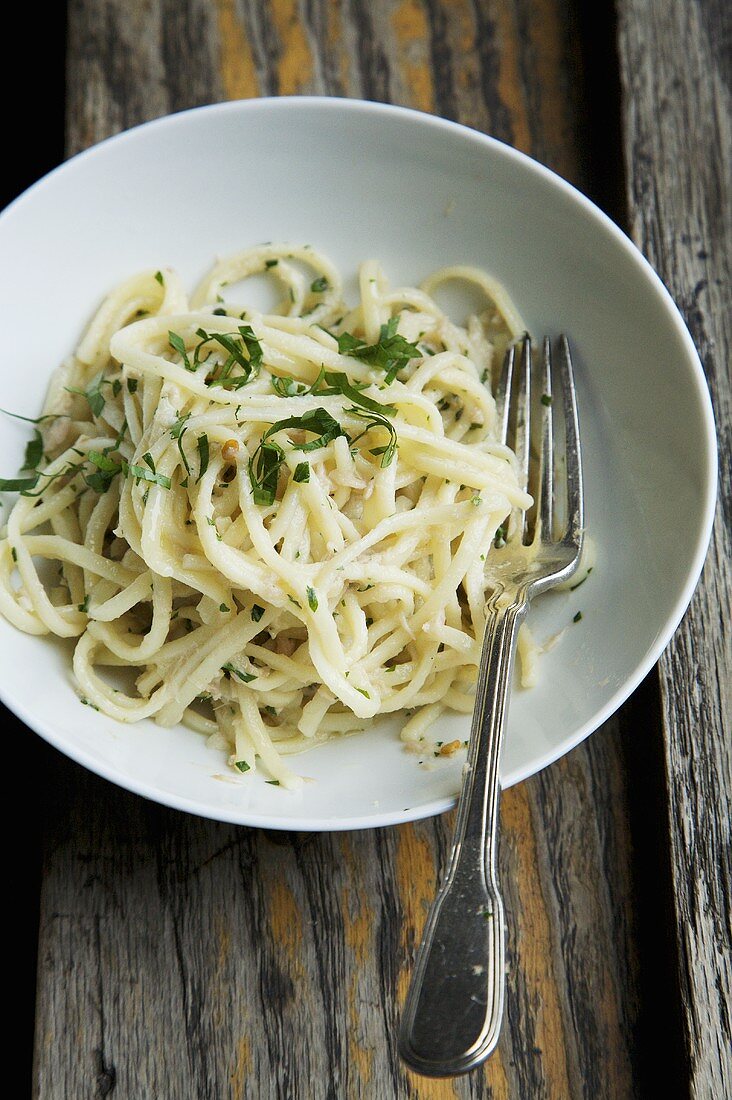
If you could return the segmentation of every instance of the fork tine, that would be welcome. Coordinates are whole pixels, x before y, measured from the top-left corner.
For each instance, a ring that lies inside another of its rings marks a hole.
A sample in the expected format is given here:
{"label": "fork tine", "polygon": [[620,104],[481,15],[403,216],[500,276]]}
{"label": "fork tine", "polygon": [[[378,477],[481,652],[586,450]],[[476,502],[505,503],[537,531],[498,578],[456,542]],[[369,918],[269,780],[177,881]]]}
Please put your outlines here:
{"label": "fork tine", "polygon": [[543,348],[542,389],[542,431],[541,442],[539,520],[536,530],[535,539],[551,540],[553,536],[554,474],[553,418],[552,361],[551,340],[545,336]]}
{"label": "fork tine", "polygon": [[[527,490],[529,476],[531,413],[530,409],[531,397],[532,346],[530,336],[526,333],[522,341],[521,348],[521,366],[518,380],[516,406],[516,433],[514,450],[518,461],[519,482],[522,489]],[[526,514],[519,510],[515,517],[515,533],[519,541],[523,540],[526,522]]]}
{"label": "fork tine", "polygon": [[569,343],[566,336],[562,335],[559,342],[558,375],[563,398],[565,425],[565,437],[567,496],[567,524],[563,541],[568,544],[581,549],[583,539],[584,523],[583,481],[580,449],[576,391]]}
{"label": "fork tine", "polygon": [[507,440],[510,403],[515,356],[515,345],[511,344],[507,349],[497,386],[495,396],[496,409],[498,418],[500,442],[505,445]]}

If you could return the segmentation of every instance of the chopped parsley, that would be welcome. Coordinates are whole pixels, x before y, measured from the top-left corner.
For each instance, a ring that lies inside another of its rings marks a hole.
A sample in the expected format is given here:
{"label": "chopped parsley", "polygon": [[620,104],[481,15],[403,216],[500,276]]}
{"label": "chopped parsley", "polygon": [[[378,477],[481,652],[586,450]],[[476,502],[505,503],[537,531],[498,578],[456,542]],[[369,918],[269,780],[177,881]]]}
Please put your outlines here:
{"label": "chopped parsley", "polygon": [[587,580],[589,576],[592,572],[593,567],[589,567],[586,572],[586,575],[579,581],[574,585],[570,587],[569,591],[574,591],[580,587]]}
{"label": "chopped parsley", "polygon": [[208,436],[204,433],[197,437],[197,444],[199,459],[199,474],[196,483],[200,482],[208,467],[209,461],[209,443]]}
{"label": "chopped parsley", "polygon": [[313,281],[310,288],[312,293],[317,294],[323,293],[328,289],[329,285],[328,281],[323,275]]}
{"label": "chopped parsley", "polygon": [[[168,332],[169,345],[181,356],[185,369],[195,373],[208,359],[213,350],[211,344],[218,344],[228,355],[223,364],[219,364],[206,380],[208,386],[220,386],[226,389],[239,389],[256,376],[261,366],[263,357],[262,349],[258,339],[249,325],[242,325],[238,327],[238,336],[230,333],[209,333],[202,328],[195,331],[200,340],[193,350],[193,358],[189,356],[185,341],[179,334],[172,331]],[[232,374],[235,364],[241,368],[242,373],[237,375]]]}
{"label": "chopped parsley", "polygon": [[250,765],[246,761],[243,760],[239,761],[234,761],[234,766],[242,773],[247,773],[250,769]]}
{"label": "chopped parsley", "polygon": [[289,376],[271,376],[271,383],[274,390],[282,397],[301,396],[312,392],[312,387],[309,387],[304,383],[299,382]]}
{"label": "chopped parsley", "polygon": [[92,381],[86,390],[82,390],[74,387],[64,387],[68,392],[80,395],[85,398],[94,417],[100,417],[105,405],[105,398],[101,391],[101,387],[104,383],[103,372],[100,372]]}
{"label": "chopped parsley", "polygon": [[253,674],[245,672],[235,667],[231,662],[227,662],[222,667],[222,671],[229,676],[233,675],[246,684],[258,678]]}
{"label": "chopped parsley", "polygon": [[170,347],[182,357],[185,368],[190,371],[196,369],[191,363],[188,356],[185,343],[181,336],[173,331],[168,331],[168,338]]}
{"label": "chopped parsley", "polygon": [[397,435],[393,426],[385,416],[376,413],[364,411],[354,407],[345,409],[346,412],[365,421],[367,425],[362,432],[350,442],[354,444],[371,429],[379,427],[386,429],[389,434],[389,442],[385,445],[370,449],[371,454],[381,458],[380,467],[385,468],[390,465],[396,452],[397,442]]}
{"label": "chopped parsley", "polygon": [[281,446],[269,438],[283,429],[293,428],[314,434],[315,438],[305,443],[292,444],[293,449],[309,452],[325,446],[340,435],[346,436],[344,429],[324,408],[315,408],[307,411],[300,416],[286,418],[271,425],[263,435],[257,448],[249,462],[249,473],[253,494],[253,499],[256,504],[272,505],[276,496],[280,469],[284,462],[284,452]]}
{"label": "chopped parsley", "polygon": [[122,468],[123,472],[133,477],[138,483],[141,481],[152,484],[156,484],[166,489],[171,489],[171,479],[166,476],[137,465],[127,464],[123,459]]}
{"label": "chopped parsley", "polygon": [[572,623],[577,623],[581,620],[583,616],[581,611],[578,611],[574,616],[572,621],[574,622]]}
{"label": "chopped parsley", "polygon": [[541,396],[541,404],[546,407],[552,406],[552,396],[544,392]]}
{"label": "chopped parsley", "polygon": [[254,604],[251,610],[251,616],[254,622],[259,622],[263,616],[265,612],[264,608],[258,605]]}
{"label": "chopped parsley", "polygon": [[318,607],[318,600],[315,591],[312,587],[308,586],[307,589],[307,595],[308,605],[313,612],[317,611]]}
{"label": "chopped parsley", "polygon": [[422,353],[416,345],[407,341],[404,337],[398,334],[399,314],[381,326],[379,338],[376,344],[368,345],[362,340],[347,332],[340,334],[337,338],[339,353],[363,360],[367,364],[377,367],[385,372],[387,385],[391,383],[399,372],[412,358],[422,358]]}
{"label": "chopped parsley", "polygon": [[0,491],[17,492],[27,495],[29,490],[34,489],[39,479],[40,474],[35,476],[27,478],[4,479],[0,477]]}
{"label": "chopped parsley", "polygon": [[94,472],[84,474],[84,480],[89,487],[100,494],[106,493],[117,475],[123,471],[121,463],[116,462],[107,455],[91,449],[87,454],[87,459],[95,468]]}
{"label": "chopped parsley", "polygon": [[330,388],[318,392],[326,394],[339,394],[346,397],[360,408],[381,415],[394,415],[397,411],[395,406],[384,404],[366,396],[361,392],[365,385],[351,383],[345,373],[339,372],[324,372],[324,378]]}
{"label": "chopped parsley", "polygon": [[154,276],[155,280],[162,286],[164,285],[164,277],[161,271],[157,271]]}
{"label": "chopped parsley", "polygon": [[36,418],[27,417],[20,414],[14,413],[8,410],[0,408],[0,412],[13,418],[36,425],[48,420],[65,419],[69,418],[67,414],[46,414]]}
{"label": "chopped parsley", "polygon": [[178,448],[187,474],[190,474],[190,467],[182,445],[182,439],[187,429],[185,424],[192,414],[189,412],[183,415],[179,415],[170,430],[171,437],[177,441]]}
{"label": "chopped parsley", "polygon": [[43,457],[43,439],[39,430],[35,428],[33,439],[27,444],[25,452],[24,462],[21,468],[22,471],[30,470],[35,471]]}
{"label": "chopped parsley", "polygon": [[297,483],[308,483],[310,480],[310,467],[308,462],[304,461],[297,464],[293,474],[293,481]]}

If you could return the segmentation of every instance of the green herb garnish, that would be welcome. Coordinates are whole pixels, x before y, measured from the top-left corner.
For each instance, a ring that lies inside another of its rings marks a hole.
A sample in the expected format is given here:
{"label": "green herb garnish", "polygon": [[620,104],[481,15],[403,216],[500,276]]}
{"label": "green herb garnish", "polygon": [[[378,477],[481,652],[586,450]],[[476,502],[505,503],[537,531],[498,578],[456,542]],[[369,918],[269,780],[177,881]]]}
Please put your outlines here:
{"label": "green herb garnish", "polygon": [[246,761],[243,760],[239,761],[235,761],[235,766],[240,772],[244,773],[250,771],[250,765]]}
{"label": "green herb garnish", "polygon": [[26,478],[4,479],[0,478],[0,491],[4,491],[13,492],[17,491],[25,494],[29,490],[35,488],[39,478],[37,474],[35,477]]}
{"label": "green herb garnish", "polygon": [[[222,333],[207,333],[202,329],[197,330],[197,335],[202,339],[194,353],[194,363],[199,362],[201,349],[209,342],[216,342],[227,352],[228,358],[222,367],[217,370],[208,385],[219,385],[228,389],[237,389],[244,385],[259,372],[262,363],[263,355],[261,345],[250,325],[238,326],[239,337]],[[239,365],[244,373],[239,376],[232,376],[231,372],[235,363]],[[247,355],[243,354],[246,349]]]}
{"label": "green herb garnish", "polygon": [[186,423],[192,414],[189,412],[184,415],[179,415],[170,430],[171,437],[177,441],[178,448],[187,474],[190,474],[190,467],[182,445],[182,439],[187,429]]}
{"label": "green herb garnish", "polygon": [[0,408],[0,412],[13,418],[36,425],[49,420],[71,418],[66,414],[46,414],[36,418],[31,418]]}
{"label": "green herb garnish", "polygon": [[222,670],[227,674],[236,676],[240,680],[245,683],[248,683],[258,678],[256,675],[248,673],[236,668],[231,662],[227,662],[222,666]]}
{"label": "green herb garnish", "polygon": [[254,502],[258,504],[271,505],[275,500],[280,469],[284,462],[284,450],[269,437],[289,427],[313,433],[316,437],[308,442],[299,444],[292,444],[293,449],[309,452],[325,446],[335,438],[346,434],[340,424],[322,407],[306,411],[302,416],[291,417],[276,422],[264,433],[254,454],[249,461],[249,473]]}
{"label": "green herb garnish", "polygon": [[208,467],[209,461],[209,442],[207,434],[202,434],[197,439],[197,444],[199,459],[199,474],[196,483],[200,482]]}
{"label": "green herb garnish", "polygon": [[310,608],[313,612],[317,611],[318,605],[318,599],[314,589],[312,587],[308,586],[306,591],[307,595],[308,604]]}
{"label": "green herb garnish", "polygon": [[297,380],[289,376],[272,376],[271,381],[273,389],[282,397],[289,397],[332,392],[336,391],[322,389],[322,382],[325,376],[325,368],[321,367],[318,376],[311,385]]}
{"label": "green herb garnish", "polygon": [[371,365],[383,370],[386,374],[386,383],[390,384],[402,368],[413,358],[422,358],[422,353],[416,345],[407,341],[404,337],[398,334],[399,314],[381,326],[378,343],[367,346],[364,341],[346,332],[336,337],[340,353],[360,359]]}
{"label": "green herb garnish", "polygon": [[389,434],[389,443],[385,446],[381,446],[371,449],[370,453],[381,458],[380,467],[385,468],[390,465],[395,455],[397,443],[397,435],[393,426],[386,417],[372,412],[362,411],[356,408],[347,408],[346,412],[358,417],[366,422],[367,426],[362,433],[351,441],[353,445],[372,428],[383,427]]}
{"label": "green herb garnish", "polygon": [[[217,343],[225,350],[228,356],[224,363],[217,366],[211,377],[207,381],[208,386],[219,385],[227,389],[239,389],[253,378],[259,371],[263,357],[262,349],[258,339],[249,325],[242,325],[238,327],[238,335],[223,333],[210,333],[202,328],[197,330],[196,334],[199,338],[199,342],[194,349],[192,360],[189,355],[184,341],[179,334],[169,331],[168,336],[170,346],[181,356],[186,370],[194,372],[210,357],[212,343]],[[238,365],[244,373],[238,375],[232,375],[233,365]],[[206,355],[202,356],[205,348]]]}
{"label": "green herb garnish", "polygon": [[43,439],[41,433],[36,429],[32,440],[27,444],[25,452],[24,462],[21,471],[30,470],[35,471],[43,456]]}
{"label": "green herb garnish", "polygon": [[264,608],[258,605],[254,604],[251,610],[251,616],[253,621],[259,622],[263,616],[265,612]]}
{"label": "green herb garnish", "polygon": [[169,345],[181,356],[186,370],[191,371],[196,369],[191,363],[187,351],[185,343],[181,336],[173,331],[169,331],[168,334]]}
{"label": "green herb garnish", "polygon": [[64,387],[67,391],[81,396],[85,398],[93,415],[99,417],[104,409],[105,403],[105,399],[101,391],[101,387],[104,383],[103,376],[101,371],[92,381],[87,389],[83,390],[73,387]]}
{"label": "green herb garnish", "polygon": [[394,415],[397,411],[396,407],[384,404],[366,396],[361,391],[366,384],[355,384],[350,382],[346,374],[339,372],[324,372],[324,378],[331,388],[318,391],[323,394],[340,394],[346,397],[361,408],[382,415]]}
{"label": "green herb garnish", "polygon": [[312,293],[319,294],[323,293],[328,289],[329,285],[327,278],[321,276],[313,281],[310,288]]}
{"label": "green herb garnish", "polygon": [[569,591],[574,591],[582,585],[588,578],[592,571],[593,567],[589,567],[586,572],[586,575],[579,581],[574,585],[570,587]]}
{"label": "green herb garnish", "polygon": [[138,465],[128,464],[123,460],[122,468],[124,473],[130,475],[137,481],[143,481],[147,483],[160,485],[162,488],[171,489],[171,479],[164,475],[157,473]]}
{"label": "green herb garnish", "polygon": [[96,468],[94,473],[84,473],[84,480],[89,487],[101,495],[107,492],[116,476],[122,472],[122,465],[112,459],[106,454],[91,449],[86,456],[87,460]]}
{"label": "green herb garnish", "polygon": [[151,456],[147,453],[143,458],[151,468],[128,463],[124,458],[117,462],[110,458],[107,453],[90,450],[85,457],[96,468],[95,472],[90,474],[84,473],[84,479],[87,485],[95,491],[101,494],[107,492],[115,477],[121,473],[125,476],[132,476],[135,480],[158,485],[167,489],[171,487],[171,479],[156,472]]}
{"label": "green herb garnish", "polygon": [[293,481],[297,483],[308,483],[310,480],[310,467],[308,462],[301,462],[296,465],[293,475]]}

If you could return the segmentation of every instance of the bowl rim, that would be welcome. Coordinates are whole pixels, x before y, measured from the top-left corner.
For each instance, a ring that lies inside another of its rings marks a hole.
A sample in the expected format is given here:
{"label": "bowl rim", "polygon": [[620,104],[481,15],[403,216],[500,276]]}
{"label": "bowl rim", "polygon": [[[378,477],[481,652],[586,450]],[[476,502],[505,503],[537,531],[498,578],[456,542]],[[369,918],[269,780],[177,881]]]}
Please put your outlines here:
{"label": "bowl rim", "polygon": [[[687,577],[654,642],[634,671],[601,709],[557,747],[544,754],[538,767],[529,765],[505,775],[504,788],[524,780],[568,753],[597,729],[628,699],[659,659],[682,620],[698,582],[711,538],[717,497],[718,458],[716,428],[708,384],[696,347],[677,305],[656,271],[627,234],[584,194],[554,171],[504,142],[465,125],[414,109],[366,100],[326,96],[277,96],[227,101],[200,106],[160,116],[110,136],[67,159],[22,192],[0,212],[0,225],[9,219],[39,192],[51,186],[56,176],[71,173],[78,165],[102,155],[109,144],[127,144],[144,130],[168,129],[186,125],[191,116],[304,110],[398,117],[438,133],[457,134],[539,178],[566,196],[621,248],[625,255],[651,285],[684,350],[702,418],[705,480],[702,515]],[[441,798],[401,812],[377,812],[357,817],[283,818],[222,807],[214,810],[206,803],[156,788],[153,784],[124,775],[115,767],[94,758],[80,746],[69,746],[50,724],[36,718],[0,683],[0,699],[22,721],[69,758],[124,789],[171,808],[213,820],[252,827],[293,831],[346,831],[389,826],[430,817],[454,807],[456,798]]]}

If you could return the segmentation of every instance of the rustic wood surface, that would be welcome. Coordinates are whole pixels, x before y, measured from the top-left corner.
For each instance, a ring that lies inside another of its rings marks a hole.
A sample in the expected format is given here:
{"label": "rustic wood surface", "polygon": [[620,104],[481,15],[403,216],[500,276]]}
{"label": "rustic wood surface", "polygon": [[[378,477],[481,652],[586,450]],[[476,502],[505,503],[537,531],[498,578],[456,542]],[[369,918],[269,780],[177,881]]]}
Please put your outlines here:
{"label": "rustic wood surface", "polygon": [[624,98],[625,148],[633,236],[665,281],[682,310],[704,364],[714,404],[720,444],[720,491],[713,539],[702,580],[684,622],[660,662],[662,706],[680,986],[686,1046],[690,1057],[690,1094],[696,1098],[732,1096],[732,890],[732,849],[729,841],[732,819],[732,386],[732,55],[732,16],[724,0],[701,3],[620,0],[619,42]]}
{"label": "rustic wood surface", "polygon": [[[671,908],[666,816],[678,807],[699,830],[698,810],[683,797],[683,745],[670,752],[672,811],[666,807],[656,679],[652,677],[610,723],[559,763],[503,796],[501,868],[510,931],[507,1012],[499,1051],[484,1070],[451,1082],[428,1081],[405,1072],[396,1056],[395,1033],[414,951],[450,838],[451,816],[379,831],[319,836],[263,833],[180,815],[118,790],[42,746],[39,773],[45,776],[34,1091],[38,1100],[225,1098],[443,1098],[577,1099],[686,1094],[673,939],[662,935]],[[71,153],[146,118],[224,98],[312,92],[387,100],[436,112],[494,134],[531,153],[603,201],[620,183],[618,150],[608,155],[615,117],[598,95],[607,65],[578,5],[546,0],[70,0],[67,55],[67,151]],[[704,940],[686,939],[687,999],[701,1017]],[[630,59],[643,23],[641,2],[625,5],[621,41]],[[675,886],[687,872],[694,838],[678,830]],[[702,909],[715,894],[697,898],[696,927],[719,933]],[[666,664],[663,706],[670,729],[674,715]],[[713,837],[703,837],[707,889]],[[626,122],[637,89],[626,89]],[[718,721],[707,697],[705,718]],[[706,1019],[694,1035],[709,1038]]]}

